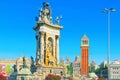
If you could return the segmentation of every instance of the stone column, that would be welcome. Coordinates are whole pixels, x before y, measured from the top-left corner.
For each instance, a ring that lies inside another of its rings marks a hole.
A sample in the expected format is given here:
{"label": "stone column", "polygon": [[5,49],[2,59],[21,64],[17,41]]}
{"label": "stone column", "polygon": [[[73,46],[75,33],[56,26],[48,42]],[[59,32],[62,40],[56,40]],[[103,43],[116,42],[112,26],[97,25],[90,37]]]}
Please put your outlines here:
{"label": "stone column", "polygon": [[45,33],[44,32],[40,32],[40,37],[41,35],[40,40],[40,60],[43,64],[44,60],[44,37]]}
{"label": "stone column", "polygon": [[36,36],[36,45],[37,43],[36,48],[36,59],[37,63],[39,59],[39,54],[40,56],[39,51],[39,38],[37,34]]}
{"label": "stone column", "polygon": [[56,38],[52,38],[53,40],[53,57],[56,58],[56,49],[55,51],[56,47]]}
{"label": "stone column", "polygon": [[56,45],[57,49],[57,61],[59,65],[59,40],[60,36],[58,34],[57,39],[57,47]]}

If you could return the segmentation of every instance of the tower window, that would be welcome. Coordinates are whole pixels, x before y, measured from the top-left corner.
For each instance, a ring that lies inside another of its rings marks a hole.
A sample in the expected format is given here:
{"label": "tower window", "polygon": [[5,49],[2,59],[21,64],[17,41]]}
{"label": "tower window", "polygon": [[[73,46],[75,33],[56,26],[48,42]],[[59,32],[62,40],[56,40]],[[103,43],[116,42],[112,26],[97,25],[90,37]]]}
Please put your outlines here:
{"label": "tower window", "polygon": [[83,44],[88,44],[88,41],[83,41]]}

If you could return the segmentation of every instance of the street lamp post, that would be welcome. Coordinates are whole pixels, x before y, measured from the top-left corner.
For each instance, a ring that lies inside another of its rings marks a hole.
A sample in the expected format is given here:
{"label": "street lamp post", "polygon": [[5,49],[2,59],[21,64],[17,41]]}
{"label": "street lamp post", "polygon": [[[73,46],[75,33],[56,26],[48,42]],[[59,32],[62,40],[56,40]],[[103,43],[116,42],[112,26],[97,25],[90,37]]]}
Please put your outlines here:
{"label": "street lamp post", "polygon": [[115,12],[116,10],[113,8],[109,8],[111,9],[104,8],[103,12],[108,14],[108,80],[109,80],[110,76],[109,73],[110,75],[109,70],[110,58],[110,14],[111,12]]}

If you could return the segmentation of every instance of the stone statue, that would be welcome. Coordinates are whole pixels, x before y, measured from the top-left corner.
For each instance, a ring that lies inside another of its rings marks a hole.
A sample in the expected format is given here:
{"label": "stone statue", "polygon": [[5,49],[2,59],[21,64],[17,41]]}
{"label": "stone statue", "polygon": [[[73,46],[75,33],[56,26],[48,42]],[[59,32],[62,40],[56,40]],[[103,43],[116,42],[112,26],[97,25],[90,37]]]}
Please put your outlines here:
{"label": "stone statue", "polygon": [[50,20],[51,15],[51,11],[50,6],[48,2],[43,2],[44,10],[44,15],[47,16],[48,20]]}
{"label": "stone statue", "polygon": [[43,2],[44,9],[49,9],[49,3],[47,2]]}
{"label": "stone statue", "polygon": [[47,53],[49,53],[49,56],[53,56],[53,42],[51,38],[48,39],[47,48]]}
{"label": "stone statue", "polygon": [[41,7],[40,12],[40,18],[42,21],[44,17],[44,13]]}
{"label": "stone statue", "polygon": [[61,21],[62,17],[61,15],[59,19],[58,15],[55,20],[56,20],[56,24],[59,25],[60,23],[60,19]]}
{"label": "stone statue", "polygon": [[43,8],[44,6],[43,10],[42,7],[39,11],[40,14],[38,15],[40,16],[38,20],[36,17],[36,21],[40,20],[42,22],[48,22],[52,23],[52,18],[51,14],[52,12],[50,6],[48,2],[43,2]]}
{"label": "stone statue", "polygon": [[56,23],[58,26],[60,22],[58,16],[56,18]]}
{"label": "stone statue", "polygon": [[52,38],[48,38],[47,49],[46,59],[48,66],[54,66],[55,64],[55,60],[53,52],[53,43]]}
{"label": "stone statue", "polygon": [[52,49],[53,45],[52,47],[52,42],[49,41],[48,45],[49,51],[51,54],[52,56],[53,54],[52,53]]}
{"label": "stone statue", "polygon": [[17,71],[16,65],[13,66],[14,72],[18,72]]}
{"label": "stone statue", "polygon": [[27,68],[25,57],[23,57],[23,68]]}
{"label": "stone statue", "polygon": [[36,66],[34,64],[34,59],[31,55],[31,63],[30,70],[32,74],[36,71]]}
{"label": "stone statue", "polygon": [[70,61],[70,59],[67,55],[66,60],[68,64]]}
{"label": "stone statue", "polygon": [[34,63],[34,59],[31,55],[31,61],[33,65]]}

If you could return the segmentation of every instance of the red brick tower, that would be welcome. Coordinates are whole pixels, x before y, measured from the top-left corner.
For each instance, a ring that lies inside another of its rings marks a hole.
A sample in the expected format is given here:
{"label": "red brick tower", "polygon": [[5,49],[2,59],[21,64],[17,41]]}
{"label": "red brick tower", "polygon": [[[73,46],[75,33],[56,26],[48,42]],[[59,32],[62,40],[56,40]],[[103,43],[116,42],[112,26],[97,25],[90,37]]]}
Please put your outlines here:
{"label": "red brick tower", "polygon": [[88,54],[89,50],[89,40],[87,36],[85,35],[84,35],[81,40],[81,75],[87,76],[89,71],[89,52]]}

